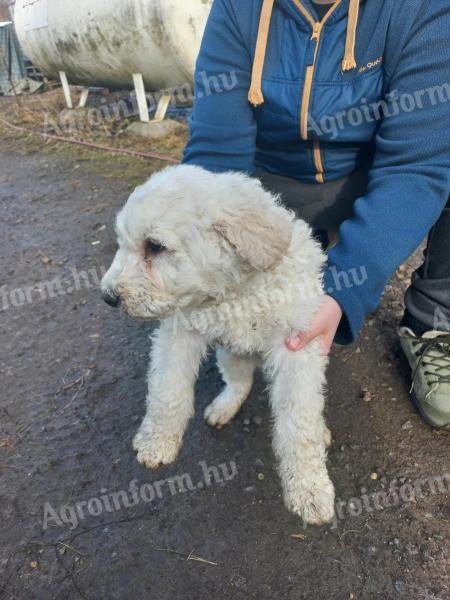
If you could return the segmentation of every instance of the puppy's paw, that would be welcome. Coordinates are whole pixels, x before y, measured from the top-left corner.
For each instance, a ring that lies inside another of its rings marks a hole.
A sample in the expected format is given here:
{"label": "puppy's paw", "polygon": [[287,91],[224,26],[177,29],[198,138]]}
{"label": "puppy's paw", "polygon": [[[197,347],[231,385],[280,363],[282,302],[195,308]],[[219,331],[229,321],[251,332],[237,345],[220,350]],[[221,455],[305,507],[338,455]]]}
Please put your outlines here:
{"label": "puppy's paw", "polygon": [[137,461],[150,469],[155,469],[161,465],[169,464],[175,461],[181,444],[181,437],[176,435],[166,436],[156,433],[150,433],[140,430],[133,439],[133,446],[137,453]]}
{"label": "puppy's paw", "polygon": [[335,513],[335,509],[334,505],[335,499],[334,487],[325,469],[324,473],[316,473],[308,479],[303,474],[301,478],[291,477],[287,480],[284,477],[284,500],[288,509],[295,514],[299,515],[305,523],[319,525],[332,521]]}
{"label": "puppy's paw", "polygon": [[204,417],[209,426],[220,428],[230,422],[239,410],[241,403],[233,403],[226,394],[222,393],[209,405],[206,408],[204,412]]}

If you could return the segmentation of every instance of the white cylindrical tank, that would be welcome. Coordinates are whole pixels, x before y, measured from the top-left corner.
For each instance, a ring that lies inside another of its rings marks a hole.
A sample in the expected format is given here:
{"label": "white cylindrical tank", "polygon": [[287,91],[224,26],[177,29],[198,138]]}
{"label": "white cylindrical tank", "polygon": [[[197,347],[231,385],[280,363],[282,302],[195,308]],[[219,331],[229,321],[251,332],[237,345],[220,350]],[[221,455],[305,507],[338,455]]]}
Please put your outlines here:
{"label": "white cylindrical tank", "polygon": [[17,0],[15,7],[15,24],[18,36],[27,56],[47,76],[56,78],[59,71],[65,71],[70,83],[115,88],[133,88],[132,73],[142,73],[147,91],[154,91],[191,82],[196,58],[212,0]]}

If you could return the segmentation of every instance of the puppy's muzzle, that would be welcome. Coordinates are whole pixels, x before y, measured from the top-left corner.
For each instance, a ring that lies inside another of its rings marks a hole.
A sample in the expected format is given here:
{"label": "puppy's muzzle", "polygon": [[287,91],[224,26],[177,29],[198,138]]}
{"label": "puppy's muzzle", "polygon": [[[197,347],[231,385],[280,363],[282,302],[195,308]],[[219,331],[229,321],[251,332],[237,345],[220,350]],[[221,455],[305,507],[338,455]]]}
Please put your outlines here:
{"label": "puppy's muzzle", "polygon": [[112,307],[118,307],[120,304],[120,297],[113,292],[110,288],[105,288],[102,293],[104,302]]}

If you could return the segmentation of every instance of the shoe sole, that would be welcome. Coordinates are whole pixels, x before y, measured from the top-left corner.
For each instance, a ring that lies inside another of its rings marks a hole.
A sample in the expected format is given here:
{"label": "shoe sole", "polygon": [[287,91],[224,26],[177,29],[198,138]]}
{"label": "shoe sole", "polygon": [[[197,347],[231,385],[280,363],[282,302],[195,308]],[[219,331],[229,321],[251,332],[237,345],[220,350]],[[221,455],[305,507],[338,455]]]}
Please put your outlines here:
{"label": "shoe sole", "polygon": [[413,390],[410,396],[413,403],[417,411],[425,422],[432,427],[436,429],[440,429],[450,431],[450,422],[443,425],[437,425],[427,414],[418,400],[414,390]]}

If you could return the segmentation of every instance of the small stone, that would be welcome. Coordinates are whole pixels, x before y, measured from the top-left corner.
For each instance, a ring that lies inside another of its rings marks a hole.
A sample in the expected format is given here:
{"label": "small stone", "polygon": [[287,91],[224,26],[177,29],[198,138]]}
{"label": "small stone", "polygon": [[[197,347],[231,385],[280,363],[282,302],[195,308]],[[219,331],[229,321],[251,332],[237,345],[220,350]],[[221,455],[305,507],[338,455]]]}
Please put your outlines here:
{"label": "small stone", "polygon": [[372,472],[370,475],[370,479],[375,481],[376,480],[378,479],[378,474],[376,472]]}
{"label": "small stone", "polygon": [[418,549],[414,544],[410,543],[409,542],[406,546],[406,549],[409,555],[417,555],[419,554],[419,550]]}
{"label": "small stone", "polygon": [[251,430],[247,427],[244,427],[243,430],[244,432],[249,433],[250,431]]}
{"label": "small stone", "polygon": [[369,555],[374,556],[377,552],[377,548],[374,546],[370,546],[368,550]]}
{"label": "small stone", "polygon": [[404,593],[406,590],[406,585],[404,581],[400,580],[394,582],[394,587],[397,593]]}
{"label": "small stone", "polygon": [[362,393],[362,397],[365,402],[370,402],[372,399],[372,395],[370,391],[368,389],[364,388],[363,387]]}
{"label": "small stone", "polygon": [[260,416],[256,416],[252,418],[255,425],[260,426],[262,424],[263,420]]}
{"label": "small stone", "polygon": [[255,486],[249,486],[245,488],[244,487],[244,492],[248,492],[247,493],[255,491]]}
{"label": "small stone", "polygon": [[244,419],[243,420],[243,425],[245,426],[249,426],[251,423],[250,419],[246,418]]}
{"label": "small stone", "polygon": [[433,560],[433,558],[429,550],[426,546],[422,546],[420,549],[420,553],[423,563],[425,563],[429,562]]}
{"label": "small stone", "polygon": [[38,562],[34,560],[30,562],[30,566],[34,569],[36,569],[38,566]]}
{"label": "small stone", "polygon": [[403,422],[402,427],[401,425],[402,430],[407,431],[413,429],[413,425],[412,424],[409,420],[404,423]]}
{"label": "small stone", "polygon": [[52,261],[52,259],[48,256],[45,255],[41,257],[41,262],[46,265],[51,263]]}

